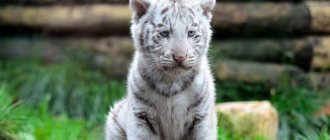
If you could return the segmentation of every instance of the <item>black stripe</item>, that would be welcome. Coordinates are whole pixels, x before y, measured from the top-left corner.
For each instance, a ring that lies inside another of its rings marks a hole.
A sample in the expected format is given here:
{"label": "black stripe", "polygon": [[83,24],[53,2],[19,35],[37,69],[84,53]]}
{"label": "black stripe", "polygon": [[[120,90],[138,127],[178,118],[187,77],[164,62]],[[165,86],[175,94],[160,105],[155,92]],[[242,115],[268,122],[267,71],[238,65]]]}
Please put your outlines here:
{"label": "black stripe", "polygon": [[145,123],[149,128],[153,134],[157,135],[157,133],[154,127],[150,121],[149,118],[148,114],[145,112],[138,112],[133,114],[139,119],[145,121]]}
{"label": "black stripe", "polygon": [[144,94],[142,93],[137,91],[133,91],[133,93],[134,97],[140,101],[142,103],[147,106],[149,106],[153,108],[157,108],[155,107],[157,106],[150,101],[142,96],[141,94]]}
{"label": "black stripe", "polygon": [[193,102],[187,109],[187,115],[190,111],[190,110],[200,105],[205,98],[206,94],[208,90],[209,85],[206,79],[208,78],[204,77],[204,81],[201,89],[196,96],[195,100]]}
{"label": "black stripe", "polygon": [[185,89],[191,85],[195,78],[198,73],[198,70],[194,69],[192,71],[192,75],[187,79],[183,81],[184,83],[182,87],[181,86],[181,91],[185,90]]}
{"label": "black stripe", "polygon": [[152,37],[152,39],[155,44],[159,44],[158,39],[157,41],[156,37]]}
{"label": "black stripe", "polygon": [[167,16],[164,16],[162,20],[163,23],[166,23]]}
{"label": "black stripe", "polygon": [[141,47],[145,46],[144,45],[144,40],[145,42],[144,36],[144,32],[145,26],[148,22],[148,20],[146,21],[140,26],[142,26],[141,29],[142,27],[140,34],[139,35],[139,39]]}
{"label": "black stripe", "polygon": [[132,92],[133,92],[134,97],[140,101],[142,103],[155,109],[156,107],[156,105],[149,100],[147,99],[142,95],[145,91],[143,88],[138,85],[139,84],[135,82],[139,80],[134,76],[134,73],[133,75],[133,79],[134,79],[132,84],[134,84],[131,86],[135,85],[135,88],[139,91],[135,91],[133,87],[130,87]]}
{"label": "black stripe", "polygon": [[113,127],[117,129],[117,130],[120,134],[119,133],[120,137],[125,138],[127,138],[127,136],[126,132],[119,123],[118,120],[118,116],[114,114],[112,116],[112,120],[113,120],[116,126],[119,126],[117,127]]}
{"label": "black stripe", "polygon": [[120,113],[121,110],[120,110],[124,104],[126,100],[125,100],[121,102],[116,109],[117,109],[115,112],[115,109],[112,113],[111,112],[112,116],[111,118],[118,127],[114,127],[119,129],[117,129],[121,136],[121,137],[126,138],[127,138],[127,134],[125,130],[120,124],[118,120],[118,115],[116,114]]}
{"label": "black stripe", "polygon": [[161,12],[161,15],[165,14],[169,9],[169,7],[164,8]]}
{"label": "black stripe", "polygon": [[188,129],[187,127],[187,132],[185,136],[190,136],[194,130],[196,126],[197,125],[202,122],[205,118],[206,115],[196,115],[193,120],[191,124],[189,126],[187,122]]}
{"label": "black stripe", "polygon": [[195,15],[194,11],[190,8],[188,8],[188,10],[194,17]]}

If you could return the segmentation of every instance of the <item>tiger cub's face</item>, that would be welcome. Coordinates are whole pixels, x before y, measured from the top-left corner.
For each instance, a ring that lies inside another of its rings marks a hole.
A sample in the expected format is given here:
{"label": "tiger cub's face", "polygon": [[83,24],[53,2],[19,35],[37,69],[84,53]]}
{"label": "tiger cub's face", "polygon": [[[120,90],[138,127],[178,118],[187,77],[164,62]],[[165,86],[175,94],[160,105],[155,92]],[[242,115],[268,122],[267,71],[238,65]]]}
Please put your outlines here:
{"label": "tiger cub's face", "polygon": [[145,63],[167,74],[181,74],[197,68],[202,58],[206,55],[210,38],[212,33],[210,27],[211,11],[215,4],[215,0],[180,0],[155,0],[151,1],[141,0],[131,0],[131,5],[133,12],[133,18],[131,31],[137,51],[142,54],[143,60]]}

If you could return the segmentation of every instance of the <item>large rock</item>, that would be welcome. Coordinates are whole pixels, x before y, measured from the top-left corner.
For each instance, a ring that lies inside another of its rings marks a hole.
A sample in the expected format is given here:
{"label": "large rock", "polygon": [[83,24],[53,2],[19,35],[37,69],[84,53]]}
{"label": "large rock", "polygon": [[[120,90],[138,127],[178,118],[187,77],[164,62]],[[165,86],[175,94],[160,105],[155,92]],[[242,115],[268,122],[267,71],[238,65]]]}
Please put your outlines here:
{"label": "large rock", "polygon": [[222,127],[233,134],[250,138],[262,137],[268,140],[277,140],[278,124],[279,123],[277,110],[267,101],[256,101],[254,102],[238,102],[222,103],[216,106],[219,120],[219,126]]}

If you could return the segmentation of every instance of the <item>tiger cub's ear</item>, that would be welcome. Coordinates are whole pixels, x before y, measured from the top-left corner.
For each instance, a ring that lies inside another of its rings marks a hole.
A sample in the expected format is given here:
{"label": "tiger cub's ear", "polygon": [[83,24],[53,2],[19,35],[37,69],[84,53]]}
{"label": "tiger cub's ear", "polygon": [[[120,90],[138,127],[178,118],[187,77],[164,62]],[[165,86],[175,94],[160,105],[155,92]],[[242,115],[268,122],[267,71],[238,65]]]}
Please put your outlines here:
{"label": "tiger cub's ear", "polygon": [[200,4],[203,10],[203,13],[210,21],[212,17],[212,12],[216,4],[216,0],[200,0]]}
{"label": "tiger cub's ear", "polygon": [[133,12],[133,18],[134,22],[138,23],[139,19],[146,14],[147,11],[150,6],[150,2],[147,0],[130,0],[130,5]]}

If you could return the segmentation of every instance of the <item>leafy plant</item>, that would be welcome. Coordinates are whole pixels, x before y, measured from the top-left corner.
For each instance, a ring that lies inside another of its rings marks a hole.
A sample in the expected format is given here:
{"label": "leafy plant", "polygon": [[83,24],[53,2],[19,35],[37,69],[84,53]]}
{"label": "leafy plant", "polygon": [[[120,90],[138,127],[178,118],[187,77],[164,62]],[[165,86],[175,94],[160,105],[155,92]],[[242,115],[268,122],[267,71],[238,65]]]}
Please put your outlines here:
{"label": "leafy plant", "polygon": [[280,89],[274,92],[272,100],[273,105],[278,109],[280,118],[280,130],[279,135],[280,139],[285,140],[297,140],[302,138],[300,137],[304,137],[311,140],[318,139],[320,134],[322,130],[330,126],[329,120],[324,116],[317,116],[315,112],[319,111],[323,104],[322,100],[317,93],[309,89],[305,88],[295,88],[293,89],[287,88],[283,89]]}
{"label": "leafy plant", "polygon": [[16,140],[17,138],[17,136],[15,134],[16,130],[19,129],[19,125],[22,119],[17,110],[18,110],[18,102],[14,102],[14,99],[11,97],[6,93],[4,85],[0,85],[0,139],[7,140]]}
{"label": "leafy plant", "polygon": [[38,61],[27,61],[23,62],[17,61],[3,61],[1,67],[0,76],[0,80],[9,84],[11,90],[16,94],[18,98],[30,105],[37,106],[47,97],[49,97],[49,111],[55,114],[66,114],[73,117],[87,118],[93,122],[102,120],[108,110],[109,106],[122,97],[125,93],[125,86],[124,81],[113,80],[109,80],[97,70],[93,70],[81,64],[74,62],[68,62],[61,64],[54,64],[50,65],[44,64]]}
{"label": "leafy plant", "polygon": [[56,116],[49,114],[48,109],[48,99],[50,98],[45,98],[44,102],[40,103],[36,108],[31,108],[27,106],[24,106],[25,102],[16,103],[13,97],[9,94],[7,89],[4,85],[0,83],[0,123],[0,140],[56,140],[60,139],[67,140],[81,140],[102,139],[102,128],[93,126],[88,123],[84,120],[78,119],[71,119],[64,115],[56,115]]}

